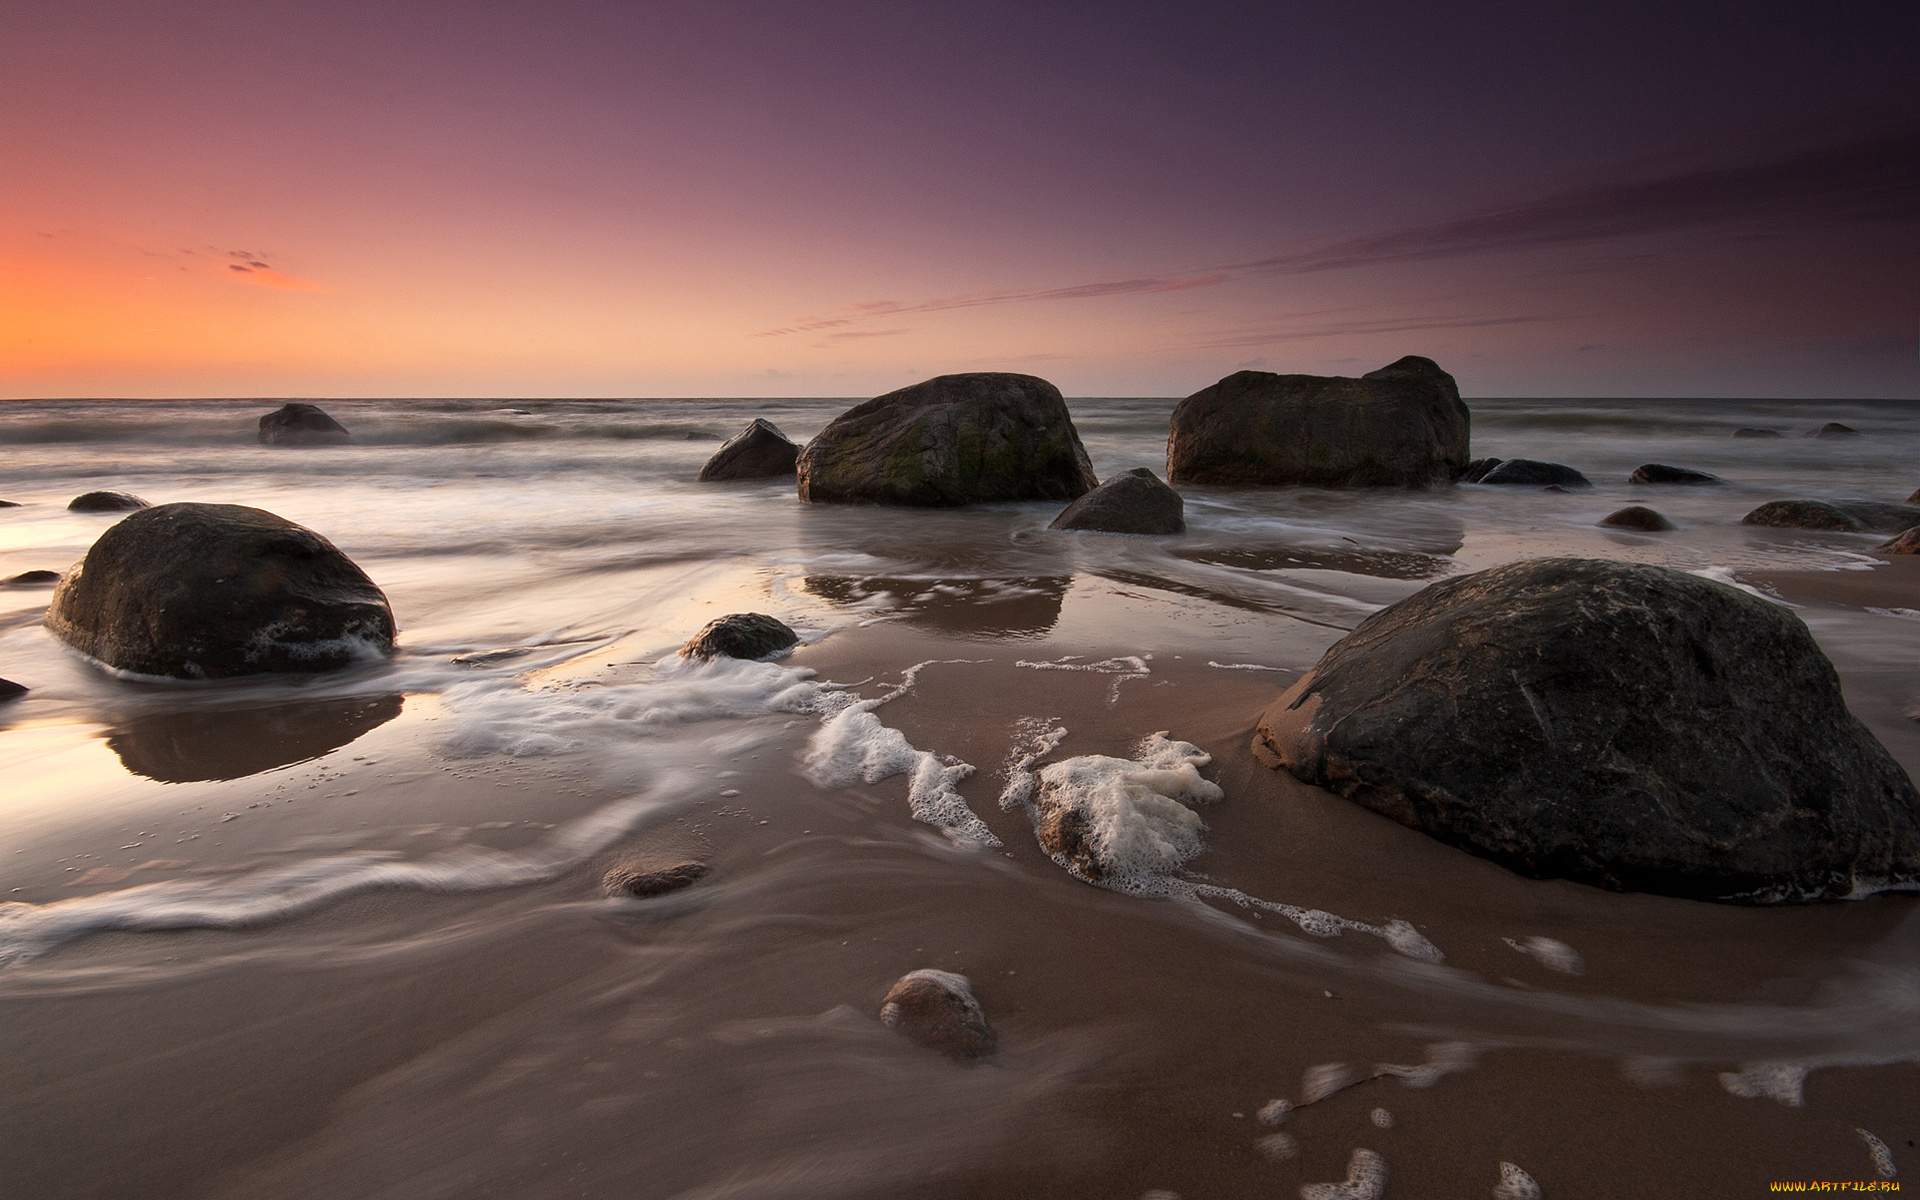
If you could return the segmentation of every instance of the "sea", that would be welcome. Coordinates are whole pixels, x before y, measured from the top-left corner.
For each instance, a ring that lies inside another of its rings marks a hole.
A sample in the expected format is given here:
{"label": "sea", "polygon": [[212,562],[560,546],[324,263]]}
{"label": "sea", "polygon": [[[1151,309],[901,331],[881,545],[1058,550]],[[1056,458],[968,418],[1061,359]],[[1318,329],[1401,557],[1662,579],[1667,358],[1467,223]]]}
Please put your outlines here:
{"label": "sea", "polygon": [[[347,446],[262,446],[255,425],[278,399],[0,401],[0,593],[0,675],[30,690],[0,707],[0,1197],[1029,1197],[1748,1196],[1787,1181],[1890,1182],[1920,1164],[1920,901],[1899,893],[1804,907],[1748,909],[1521,878],[1258,765],[1248,747],[1257,713],[1363,618],[1439,580],[1528,558],[1571,555],[1662,564],[1756,593],[1800,616],[1838,670],[1851,708],[1911,775],[1920,776],[1920,576],[1877,535],[1750,527],[1741,516],[1776,498],[1902,502],[1920,486],[1920,403],[1635,399],[1471,399],[1473,454],[1572,465],[1592,487],[1183,488],[1188,534],[1163,538],[1051,531],[1055,502],[928,510],[800,503],[792,479],[700,484],[699,466],[755,417],[802,443],[857,399],[389,399],[317,399],[354,437]],[[122,677],[68,650],[41,627],[52,585],[12,577],[71,568],[118,515],[68,512],[71,497],[93,490],[267,509],[332,540],[386,592],[399,626],[398,650],[324,675],[186,683]],[[960,1062],[914,1044],[879,1018],[888,988],[919,968],[964,975],[1000,1041],[991,1058]],[[1171,398],[1069,399],[1097,475],[1164,466]],[[1036,781],[1079,787],[1110,835],[1097,879],[1037,843]],[[801,644],[769,662],[690,662],[676,652],[711,619],[744,611],[779,617]],[[692,887],[648,898],[605,894],[603,874],[687,863],[706,868]],[[1629,504],[1655,507],[1678,529],[1644,534],[1598,524]],[[1630,484],[1646,462],[1712,472],[1713,486]]]}

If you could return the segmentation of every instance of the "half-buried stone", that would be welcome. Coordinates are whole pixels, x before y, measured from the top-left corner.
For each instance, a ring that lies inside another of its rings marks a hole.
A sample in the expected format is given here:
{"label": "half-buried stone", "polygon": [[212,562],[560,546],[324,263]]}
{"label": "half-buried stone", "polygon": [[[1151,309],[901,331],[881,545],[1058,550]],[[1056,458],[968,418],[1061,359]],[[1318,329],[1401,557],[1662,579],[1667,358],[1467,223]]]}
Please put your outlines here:
{"label": "half-buried stone", "polygon": [[1920,506],[1856,501],[1831,502],[1803,499],[1792,499],[1766,503],[1749,512],[1742,520],[1742,524],[1783,528],[1845,532],[1898,533],[1920,524]]}
{"label": "half-buried stone", "polygon": [[1098,482],[1058,388],[1034,376],[1005,373],[947,374],[867,401],[838,416],[802,450],[796,463],[799,499],[811,502],[868,503],[936,507],[1009,500],[1071,500],[1091,490]]}
{"label": "half-buried stone", "polygon": [[45,622],[50,631],[78,651],[110,667],[139,675],[204,679],[277,672],[320,672],[391,652],[396,628],[386,597],[355,564],[321,535],[261,509],[235,505],[177,503],[143,509],[108,529],[62,579],[51,598]]}
{"label": "half-buried stone", "polygon": [[351,442],[352,437],[349,431],[316,405],[302,402],[291,402],[259,418],[258,439],[262,444],[281,445],[336,445]]}
{"label": "half-buried stone", "polygon": [[1562,488],[1585,488],[1591,486],[1590,481],[1578,470],[1562,464],[1526,459],[1475,459],[1456,482],[1475,483],[1500,486],[1558,486]]}
{"label": "half-buried stone", "polygon": [[1897,763],[1845,706],[1836,673],[1800,620],[1779,605],[1719,583],[1655,565],[1559,558],[1513,564],[1436,584],[1368,618],[1261,716],[1255,752],[1299,777],[1442,840],[1532,876],[1568,878],[1617,889],[1753,904],[1842,898],[1881,888],[1920,889],[1920,794]]}
{"label": "half-buried stone", "polygon": [[702,467],[697,477],[699,482],[711,482],[778,477],[795,473],[799,447],[785,436],[773,423],[762,418],[754,418],[740,433],[725,443]]}
{"label": "half-buried stone", "polygon": [[1184,503],[1179,494],[1159,479],[1149,468],[1137,468],[1111,478],[1073,502],[1049,525],[1051,529],[1150,535],[1170,535],[1185,533]]}
{"label": "half-buried stone", "polygon": [[1667,517],[1653,509],[1636,505],[1617,510],[1601,520],[1598,525],[1609,528],[1626,529],[1644,532],[1659,532],[1672,531],[1677,528]]}
{"label": "half-buried stone", "polygon": [[741,659],[760,659],[794,646],[799,641],[793,630],[777,619],[763,613],[728,614],[711,621],[681,649],[679,656],[699,660],[721,657]]}
{"label": "half-buried stone", "polygon": [[997,1037],[964,975],[928,968],[909,972],[895,983],[884,999],[880,1013],[881,1021],[918,1045],[960,1060],[990,1056],[997,1048]]}
{"label": "half-buried stone", "polygon": [[67,506],[69,511],[94,513],[105,512],[129,512],[150,507],[149,502],[131,493],[112,491],[91,491],[75,497]]}
{"label": "half-buried stone", "polygon": [[1453,377],[1428,358],[1410,355],[1358,378],[1240,371],[1180,401],[1170,419],[1166,476],[1172,484],[1420,487],[1450,482],[1468,463],[1470,418]]}
{"label": "half-buried stone", "polygon": [[1654,463],[1639,466],[1629,477],[1628,482],[1634,484],[1716,484],[1722,482],[1720,477],[1704,472]]}

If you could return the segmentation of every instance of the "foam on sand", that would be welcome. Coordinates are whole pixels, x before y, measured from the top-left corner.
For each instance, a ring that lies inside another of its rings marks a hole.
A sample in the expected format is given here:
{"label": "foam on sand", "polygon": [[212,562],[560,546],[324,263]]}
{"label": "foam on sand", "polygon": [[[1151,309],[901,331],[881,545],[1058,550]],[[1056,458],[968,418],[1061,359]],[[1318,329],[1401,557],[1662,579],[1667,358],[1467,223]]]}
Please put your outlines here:
{"label": "foam on sand", "polygon": [[1581,975],[1584,971],[1584,961],[1581,955],[1569,945],[1552,938],[1537,936],[1518,940],[1511,938],[1502,938],[1503,942],[1513,950],[1534,958],[1547,968],[1569,975]]}
{"label": "foam on sand", "polygon": [[1727,1091],[1743,1099],[1768,1098],[1792,1107],[1801,1107],[1804,1102],[1803,1089],[1810,1068],[1804,1063],[1772,1061],[1743,1064],[1740,1072],[1721,1072],[1718,1077]]}
{"label": "foam on sand", "polygon": [[1365,1149],[1356,1149],[1350,1159],[1347,1179],[1341,1183],[1315,1183],[1304,1185],[1300,1193],[1303,1200],[1379,1200],[1385,1189],[1387,1170],[1384,1158],[1376,1152]]}
{"label": "foam on sand", "polygon": [[1140,656],[1118,656],[1094,662],[1080,662],[1081,655],[1068,655],[1055,660],[1037,661],[1016,661],[1016,667],[1040,670],[1087,672],[1110,675],[1114,677],[1109,690],[1108,705],[1117,705],[1121,683],[1151,677],[1151,669],[1146,665],[1152,654]]}
{"label": "foam on sand", "polygon": [[1865,1129],[1856,1127],[1855,1132],[1865,1141],[1878,1173],[1883,1179],[1895,1179],[1899,1175],[1890,1150],[1883,1141]]}
{"label": "foam on sand", "polygon": [[1515,1164],[1503,1161],[1499,1165],[1501,1180],[1491,1191],[1492,1200],[1541,1200],[1542,1190],[1537,1182],[1524,1170]]}
{"label": "foam on sand", "polygon": [[873,711],[913,689],[922,668],[938,663],[971,662],[975,660],[930,660],[906,669],[898,686],[879,698],[856,701],[844,693],[824,704],[830,713],[809,741],[801,762],[810,779],[822,787],[844,787],[863,782],[870,784],[901,774],[910,774],[909,805],[914,818],[938,828],[954,841],[993,847],[1003,845],[957,791],[957,783],[975,772],[971,765],[949,757],[944,761],[930,752],[913,747],[899,730],[885,726]]}
{"label": "foam on sand", "polygon": [[1217,785],[1201,777],[1197,768],[1211,763],[1211,756],[1189,743],[1170,740],[1163,730],[1144,739],[1132,760],[1089,754],[1041,767],[1032,802],[1041,843],[1056,861],[1080,878],[1127,892],[1165,894],[1167,876],[1203,849],[1204,822],[1189,804],[1217,802],[1224,794]]}

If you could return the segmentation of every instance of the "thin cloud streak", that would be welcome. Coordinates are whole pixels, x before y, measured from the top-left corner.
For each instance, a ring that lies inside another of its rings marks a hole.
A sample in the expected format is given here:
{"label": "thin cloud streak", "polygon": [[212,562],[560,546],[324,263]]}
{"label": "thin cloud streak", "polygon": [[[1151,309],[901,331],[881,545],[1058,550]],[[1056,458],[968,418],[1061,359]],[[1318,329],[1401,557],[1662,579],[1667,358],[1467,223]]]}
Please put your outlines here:
{"label": "thin cloud streak", "polygon": [[1212,349],[1258,346],[1275,342],[1347,335],[1357,335],[1443,329],[1476,328],[1561,321],[1575,318],[1570,314],[1416,320],[1395,318],[1327,323],[1308,327],[1227,336],[1190,344],[1195,348]]}

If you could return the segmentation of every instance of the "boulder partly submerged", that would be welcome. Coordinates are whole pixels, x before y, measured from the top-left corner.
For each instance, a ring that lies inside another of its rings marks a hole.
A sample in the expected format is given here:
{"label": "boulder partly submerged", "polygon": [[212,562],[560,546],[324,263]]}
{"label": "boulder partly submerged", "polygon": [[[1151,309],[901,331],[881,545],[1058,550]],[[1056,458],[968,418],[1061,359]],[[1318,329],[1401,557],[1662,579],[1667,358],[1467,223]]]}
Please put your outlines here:
{"label": "boulder partly submerged", "polygon": [[1678,528],[1667,517],[1653,509],[1636,505],[1619,509],[1601,520],[1598,524],[1608,528],[1625,529],[1643,532],[1659,532],[1672,531]]}
{"label": "boulder partly submerged", "polygon": [[139,675],[204,679],[277,672],[321,672],[392,651],[396,628],[385,594],[349,559],[321,535],[264,510],[236,505],[177,503],[143,509],[108,529],[62,578],[51,599],[45,622],[51,632],[77,650],[110,667]]}
{"label": "boulder partly submerged", "polygon": [[1801,436],[1809,438],[1844,438],[1861,436],[1858,430],[1838,422],[1828,422],[1817,428],[1806,432]]}
{"label": "boulder partly submerged", "polygon": [[1185,533],[1184,502],[1178,493],[1159,479],[1149,468],[1137,468],[1111,478],[1075,501],[1059,514],[1050,525],[1050,529],[1087,531],[1145,535],[1171,535]]}
{"label": "boulder partly submerged", "polygon": [[956,1059],[974,1059],[989,1056],[997,1049],[997,1038],[965,975],[924,967],[900,978],[886,994],[880,1012],[882,1022],[917,1044]]}
{"label": "boulder partly submerged", "polygon": [[1719,476],[1697,470],[1654,463],[1649,463],[1636,468],[1627,479],[1630,484],[1667,484],[1690,485],[1715,484],[1723,482]]}
{"label": "boulder partly submerged", "polygon": [[1059,390],[1041,378],[1013,373],[972,373],[941,376],[864,402],[836,418],[800,452],[797,463],[799,499],[810,502],[867,503],[936,507],[1009,500],[1072,500],[1096,487],[1097,480]]}
{"label": "boulder partly submerged", "polygon": [[1920,888],[1920,794],[1897,763],[1845,706],[1836,673],[1800,620],[1778,604],[1672,568],[1561,557],[1518,563],[1439,583],[1368,618],[1261,716],[1255,751],[1298,777],[1442,840],[1527,874],[1700,899],[1757,904],[1843,898],[1879,888]]}
{"label": "boulder partly submerged", "polygon": [[1920,524],[1920,505],[1853,501],[1831,502],[1807,499],[1791,499],[1766,503],[1747,513],[1741,524],[1794,529],[1864,533],[1868,532],[1899,533]]}
{"label": "boulder partly submerged", "polygon": [[799,447],[785,436],[773,423],[762,418],[755,418],[737,435],[725,443],[702,467],[697,477],[701,483],[778,477],[795,473]]}
{"label": "boulder partly submerged", "polygon": [[67,507],[69,511],[92,513],[115,512],[131,512],[150,507],[150,502],[130,493],[114,491],[90,491],[77,496],[70,501]]}
{"label": "boulder partly submerged", "polygon": [[699,660],[721,657],[741,659],[761,659],[794,646],[799,639],[792,629],[774,617],[757,613],[728,614],[711,621],[680,650],[679,656]]}
{"label": "boulder partly submerged", "polygon": [[1920,554],[1920,526],[1908,530],[1878,547],[1883,552],[1903,555]]}
{"label": "boulder partly submerged", "polygon": [[288,402],[279,409],[261,416],[258,427],[258,439],[263,445],[335,445],[349,443],[353,439],[349,431],[316,405],[303,402]]}
{"label": "boulder partly submerged", "polygon": [[1474,460],[1459,476],[1455,482],[1501,486],[1556,486],[1562,489],[1591,487],[1591,483],[1581,472],[1569,466],[1538,460],[1485,458]]}
{"label": "boulder partly submerged", "polygon": [[1450,482],[1468,463],[1470,417],[1453,377],[1428,358],[1411,355],[1358,378],[1240,371],[1182,400],[1171,415],[1166,476],[1171,484],[1423,487]]}

